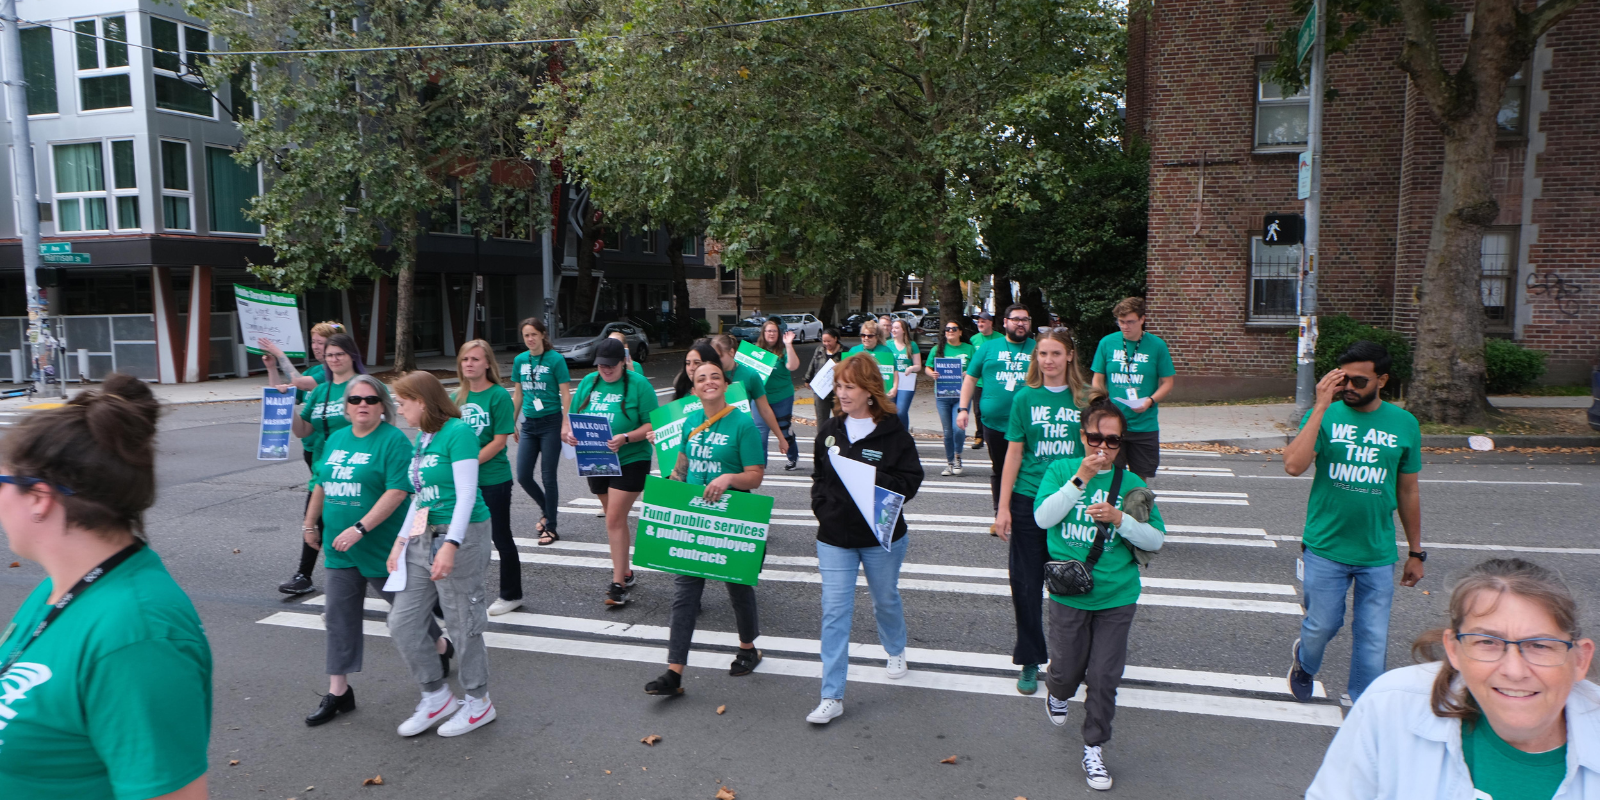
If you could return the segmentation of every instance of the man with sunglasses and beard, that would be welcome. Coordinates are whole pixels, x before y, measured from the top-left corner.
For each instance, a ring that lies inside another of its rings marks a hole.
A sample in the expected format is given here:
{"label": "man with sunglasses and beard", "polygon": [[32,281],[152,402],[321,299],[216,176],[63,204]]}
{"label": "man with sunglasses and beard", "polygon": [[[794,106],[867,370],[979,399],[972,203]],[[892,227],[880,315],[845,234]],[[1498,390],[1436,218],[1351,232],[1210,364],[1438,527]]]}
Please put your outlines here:
{"label": "man with sunglasses and beard", "polygon": [[1396,560],[1394,515],[1398,509],[1409,549],[1399,583],[1412,588],[1422,579],[1427,555],[1421,548],[1421,521],[1418,476],[1421,466],[1419,424],[1412,414],[1382,400],[1379,393],[1389,379],[1392,358],[1382,345],[1359,340],[1338,357],[1339,366],[1318,382],[1315,401],[1297,437],[1283,451],[1286,473],[1296,477],[1315,465],[1299,564],[1305,613],[1287,681],[1296,700],[1309,702],[1326,647],[1342,625],[1346,594],[1354,584],[1351,669],[1347,689],[1352,704],[1385,669],[1389,622],[1394,590],[1393,566]]}

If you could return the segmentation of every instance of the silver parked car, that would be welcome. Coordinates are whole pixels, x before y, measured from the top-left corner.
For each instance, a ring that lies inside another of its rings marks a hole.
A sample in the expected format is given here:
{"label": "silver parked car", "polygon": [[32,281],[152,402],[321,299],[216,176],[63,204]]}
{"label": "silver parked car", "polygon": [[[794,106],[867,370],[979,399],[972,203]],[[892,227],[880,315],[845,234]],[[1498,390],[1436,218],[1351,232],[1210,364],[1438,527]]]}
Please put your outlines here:
{"label": "silver parked car", "polygon": [[626,335],[626,346],[632,359],[637,362],[643,362],[648,358],[649,346],[645,331],[640,327],[629,322],[583,322],[569,328],[552,342],[554,349],[563,356],[569,365],[592,365],[599,342],[616,330]]}
{"label": "silver parked car", "polygon": [[795,331],[797,343],[819,340],[824,326],[813,314],[783,314],[775,315],[777,319],[781,321],[786,331]]}

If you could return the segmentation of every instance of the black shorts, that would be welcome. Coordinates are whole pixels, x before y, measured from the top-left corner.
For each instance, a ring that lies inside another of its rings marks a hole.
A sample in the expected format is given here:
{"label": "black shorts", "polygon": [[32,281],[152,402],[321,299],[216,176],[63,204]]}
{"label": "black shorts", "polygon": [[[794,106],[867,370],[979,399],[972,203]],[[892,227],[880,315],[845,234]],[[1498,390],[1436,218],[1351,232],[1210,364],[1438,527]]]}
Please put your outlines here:
{"label": "black shorts", "polygon": [[592,494],[602,494],[611,489],[626,492],[643,492],[645,481],[650,472],[651,460],[642,460],[621,465],[622,474],[617,476],[588,477],[587,481]]}
{"label": "black shorts", "polygon": [[1124,432],[1123,443],[1119,457],[1119,463],[1135,474],[1147,480],[1153,479],[1157,472],[1160,456],[1160,436],[1158,430],[1148,432]]}

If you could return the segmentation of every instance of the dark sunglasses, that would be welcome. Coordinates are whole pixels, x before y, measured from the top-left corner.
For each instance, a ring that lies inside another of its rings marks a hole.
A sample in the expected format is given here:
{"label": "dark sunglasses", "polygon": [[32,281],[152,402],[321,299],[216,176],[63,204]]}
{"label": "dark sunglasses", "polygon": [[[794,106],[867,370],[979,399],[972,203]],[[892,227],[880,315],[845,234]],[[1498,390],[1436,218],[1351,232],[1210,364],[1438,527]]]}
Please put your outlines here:
{"label": "dark sunglasses", "polygon": [[368,404],[378,406],[382,404],[382,398],[377,395],[351,395],[346,398],[346,403],[354,405]]}
{"label": "dark sunglasses", "polygon": [[959,332],[960,330],[959,326],[952,325],[944,328],[945,332]]}
{"label": "dark sunglasses", "polygon": [[4,475],[0,475],[0,484],[14,484],[25,491],[36,485],[47,485],[63,495],[73,495],[74,491],[65,486],[52,484],[45,480],[31,477]]}
{"label": "dark sunglasses", "polygon": [[1354,376],[1346,375],[1343,380],[1356,389],[1365,389],[1368,385],[1371,379],[1364,376]]}
{"label": "dark sunglasses", "polygon": [[1093,432],[1084,432],[1085,441],[1092,447],[1099,447],[1103,446],[1112,449],[1118,449],[1123,441],[1123,437],[1116,434],[1111,434],[1107,435]]}

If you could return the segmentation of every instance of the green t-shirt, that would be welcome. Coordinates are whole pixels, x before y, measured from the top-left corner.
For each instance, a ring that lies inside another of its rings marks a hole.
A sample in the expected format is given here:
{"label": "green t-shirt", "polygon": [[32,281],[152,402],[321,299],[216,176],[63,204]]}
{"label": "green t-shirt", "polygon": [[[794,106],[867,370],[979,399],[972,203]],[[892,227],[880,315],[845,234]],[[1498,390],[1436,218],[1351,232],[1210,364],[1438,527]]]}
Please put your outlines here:
{"label": "green t-shirt", "polygon": [[[1003,332],[997,330],[987,335],[980,333],[974,333],[969,338],[969,344],[974,348],[974,353],[989,341],[1005,338]],[[975,384],[976,387],[981,389],[984,384],[982,377],[977,377]]]}
{"label": "green t-shirt", "polygon": [[[481,392],[469,392],[464,403],[459,404],[463,421],[476,432],[480,449],[489,444],[496,435],[509,435],[514,431],[516,411],[509,391],[496,383]],[[512,481],[512,475],[508,455],[509,447],[504,447],[480,467],[479,486],[492,486]]]}
{"label": "green t-shirt", "polygon": [[[81,800],[155,797],[182,789],[206,773],[212,709],[212,658],[204,629],[189,598],[171,577],[156,552],[147,545],[84,590],[24,652],[0,681],[0,797],[33,800]],[[50,610],[51,580],[46,578],[19,607],[0,649],[0,663],[25,641]]]}
{"label": "green t-shirt", "polygon": [[891,341],[886,345],[894,352],[896,372],[904,373],[912,369],[913,357],[920,355],[920,349],[915,342],[910,343],[909,348],[903,348],[897,343]]}
{"label": "green t-shirt", "polygon": [[956,358],[960,360],[963,374],[978,348],[973,344],[969,343],[953,346],[946,343],[929,348],[924,367],[933,367],[933,360],[937,358]]}
{"label": "green t-shirt", "polygon": [[792,374],[787,365],[787,348],[778,354],[777,363],[772,372],[764,383],[764,390],[769,403],[775,403],[796,395]]}
{"label": "green t-shirt", "polygon": [[346,427],[329,438],[311,485],[323,487],[323,552],[327,568],[357,568],[364,577],[381,578],[388,575],[387,557],[402,524],[405,513],[401,506],[347,551],[339,552],[332,547],[333,540],[368,513],[384,493],[390,490],[413,491],[407,473],[412,454],[412,444],[408,437],[394,425],[384,422],[364,437],[355,436],[353,427]]}
{"label": "green t-shirt", "polygon": [[[324,364],[318,363],[301,373],[304,377],[311,377],[319,385],[327,382],[328,378]],[[296,389],[296,403],[304,403],[309,394],[304,390]]]}
{"label": "green t-shirt", "polygon": [[754,369],[736,362],[733,368],[724,372],[729,384],[739,383],[745,387],[747,398],[751,403],[751,411],[752,415],[760,413],[755,408],[755,400],[766,395],[766,382]]}
{"label": "green t-shirt", "polygon": [[870,351],[865,350],[862,345],[858,345],[845,352],[844,359],[859,353],[869,353],[878,361],[880,374],[884,382],[885,393],[891,391],[894,386],[894,375],[896,367],[896,352],[888,346],[880,344]]}
{"label": "green t-shirt", "polygon": [[[476,461],[480,448],[472,428],[460,419],[449,418],[439,431],[431,435],[424,433],[419,434],[408,476],[417,495],[419,506],[428,509],[428,524],[433,525],[449,524],[457,501],[452,464],[466,460]],[[489,520],[489,512],[480,490],[475,494],[473,510],[469,518],[470,523]]]}
{"label": "green t-shirt", "polygon": [[560,385],[570,382],[570,374],[563,356],[547,348],[537,358],[525,350],[513,360],[512,377],[522,392],[522,414],[525,418],[532,419],[560,413]]}
{"label": "green t-shirt", "polygon": [[[735,410],[709,426],[701,433],[685,442],[682,452],[688,457],[687,483],[694,485],[706,485],[719,475],[740,473],[750,465],[765,465],[765,455],[761,438],[750,416]],[[684,418],[684,429],[685,436],[700,426],[706,419],[703,409],[695,409]]]}
{"label": "green t-shirt", "polygon": [[[1092,372],[1105,375],[1109,394],[1112,399],[1129,401],[1152,396],[1158,388],[1160,379],[1173,376],[1175,371],[1167,345],[1161,338],[1146,331],[1137,342],[1127,341],[1119,331],[1106,336],[1099,342],[1092,364]],[[1127,432],[1153,432],[1159,429],[1158,408],[1153,403],[1148,410],[1136,413],[1123,404],[1122,410],[1128,422]]]}
{"label": "green t-shirt", "polygon": [[[573,406],[570,413],[601,415],[609,420],[613,436],[633,431],[649,421],[649,414],[660,405],[654,390],[647,380],[624,371],[617,382],[604,382],[596,371],[584,377],[572,398]],[[618,451],[620,465],[642,461],[648,464],[652,457],[653,446],[646,438],[625,444]],[[756,381],[759,386],[760,380],[758,375]]]}
{"label": "green t-shirt", "polygon": [[302,439],[302,446],[312,454],[314,464],[320,462],[322,455],[322,447],[327,438],[337,431],[349,426],[350,422],[344,412],[344,398],[347,382],[341,383],[322,383],[311,393],[300,411],[300,418],[310,423],[312,432]]}
{"label": "green t-shirt", "polygon": [[1034,340],[1029,338],[1020,343],[1013,343],[1003,336],[987,341],[978,349],[966,368],[967,374],[980,378],[985,388],[980,400],[979,419],[984,426],[1002,431],[1009,423],[1013,397],[1018,388],[1023,386],[1035,346]]}
{"label": "green t-shirt", "polygon": [[1304,546],[1320,556],[1350,566],[1382,566],[1394,563],[1398,557],[1395,535],[1398,475],[1420,472],[1420,427],[1413,414],[1382,400],[1372,412],[1358,412],[1342,402],[1334,402],[1323,415],[1316,443],[1315,473],[1309,497],[1303,537]]}
{"label": "green t-shirt", "polygon": [[1050,464],[1062,458],[1082,458],[1080,438],[1081,413],[1070,389],[1063,386],[1059,392],[1044,387],[1034,388],[1023,384],[1013,397],[1006,437],[1007,441],[1023,443],[1024,447],[1021,465],[1012,491],[1030,497],[1035,496],[1039,488],[1039,483]]}
{"label": "green t-shirt", "polygon": [[[1084,610],[1100,610],[1134,604],[1140,595],[1141,585],[1138,568],[1128,547],[1113,527],[1108,536],[1102,554],[1093,571],[1094,589],[1088,594],[1073,596],[1051,595],[1051,599],[1060,604]],[[1106,501],[1113,475],[1113,471],[1105,470],[1089,481],[1077,505],[1063,520],[1047,532],[1047,548],[1051,560],[1086,560],[1097,532],[1095,521],[1085,513],[1089,505]],[[1034,508],[1071,481],[1081,466],[1081,457],[1054,461],[1043,475]],[[1123,497],[1133,489],[1147,484],[1131,471],[1125,470],[1116,507],[1121,507]],[[1165,534],[1165,526],[1158,505],[1153,505],[1148,523]]]}
{"label": "green t-shirt", "polygon": [[1476,794],[1475,800],[1551,800],[1566,775],[1566,744],[1545,753],[1529,753],[1519,750],[1503,741],[1486,721],[1481,718],[1475,722],[1463,722],[1461,740],[1464,759],[1469,771]]}

